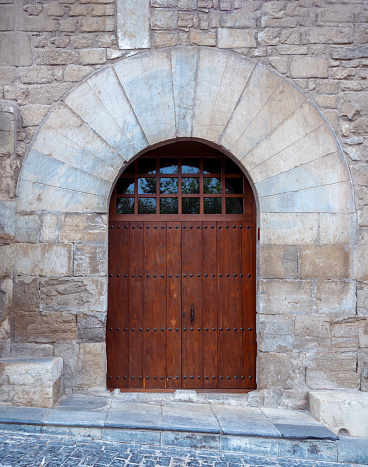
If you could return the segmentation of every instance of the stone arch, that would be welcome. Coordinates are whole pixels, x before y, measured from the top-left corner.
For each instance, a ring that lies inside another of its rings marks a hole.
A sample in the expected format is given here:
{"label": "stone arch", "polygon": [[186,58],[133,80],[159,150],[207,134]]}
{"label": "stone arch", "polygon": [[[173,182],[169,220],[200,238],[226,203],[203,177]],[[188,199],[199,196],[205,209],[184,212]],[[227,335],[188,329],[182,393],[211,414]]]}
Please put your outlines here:
{"label": "stone arch", "polygon": [[[304,253],[307,262],[294,285],[296,295],[303,292],[307,286],[302,280],[319,277],[319,262],[330,256],[338,262],[337,272],[331,271],[331,263],[325,267],[328,280],[351,280],[350,250],[353,240],[354,203],[350,175],[339,144],[330,126],[316,107],[295,85],[257,62],[232,52],[208,48],[180,47],[150,51],[123,59],[98,71],[79,84],[52,109],[36,134],[22,168],[17,189],[17,212],[19,228],[28,228],[23,217],[36,214],[44,217],[50,214],[59,216],[107,214],[112,187],[127,162],[148,148],[177,139],[194,139],[214,145],[237,160],[255,188],[263,245],[306,245]],[[76,241],[88,247],[89,237],[88,228],[77,226],[78,234],[75,241],[71,236],[40,237],[32,248],[33,260],[28,260],[29,250],[22,245],[18,247],[17,274],[41,276],[105,276],[107,260],[101,244],[96,255],[99,267],[75,272],[76,248],[69,246]],[[261,319],[259,349],[267,352],[267,322]],[[300,366],[300,372],[292,369],[293,379],[287,378],[287,384],[298,384],[304,362],[301,358],[289,365]],[[271,385],[272,371],[258,377],[258,387],[267,389]],[[94,385],[75,370],[75,388]],[[97,304],[102,294],[106,310],[106,288],[93,288]],[[283,272],[284,290],[290,291],[288,272]],[[103,385],[105,374],[98,369],[99,380],[93,384]],[[258,305],[261,311],[270,306],[266,299]],[[294,344],[287,339],[281,345],[290,350]],[[278,355],[281,367],[291,361]],[[260,277],[273,278],[272,274],[264,274],[261,269]],[[316,258],[309,268],[307,258]],[[106,230],[107,217],[100,228]],[[55,268],[55,259],[60,258],[59,266]]]}

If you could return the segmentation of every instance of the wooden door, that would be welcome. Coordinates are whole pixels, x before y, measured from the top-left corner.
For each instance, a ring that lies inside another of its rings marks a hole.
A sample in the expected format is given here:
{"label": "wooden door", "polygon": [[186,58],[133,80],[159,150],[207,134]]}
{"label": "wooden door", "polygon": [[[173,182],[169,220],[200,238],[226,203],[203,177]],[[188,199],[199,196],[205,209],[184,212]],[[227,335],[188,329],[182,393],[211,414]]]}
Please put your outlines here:
{"label": "wooden door", "polygon": [[[109,262],[109,294],[107,332],[108,388],[158,390],[166,389],[229,390],[255,389],[256,340],[255,335],[255,265],[256,231],[254,199],[245,177],[219,152],[213,175],[208,168],[212,164],[200,159],[192,173],[186,159],[161,163],[163,154],[152,160],[143,161],[141,167],[147,168],[145,176],[141,171],[137,162],[123,180],[123,186],[134,187],[113,195],[110,213]],[[177,194],[168,194],[159,187],[163,176],[166,186],[177,186]],[[149,191],[143,194],[139,192],[139,177],[144,177]],[[206,215],[206,204],[219,209],[218,213]],[[176,167],[176,172],[169,175],[159,167]],[[126,214],[117,211],[121,198],[125,204]],[[147,214],[139,214],[140,197]],[[231,210],[236,205],[240,212],[228,212],[228,198]],[[171,211],[163,214],[160,207],[168,205]],[[177,214],[171,213],[176,202]],[[174,184],[170,177],[177,177]],[[212,150],[210,157],[215,157]]]}

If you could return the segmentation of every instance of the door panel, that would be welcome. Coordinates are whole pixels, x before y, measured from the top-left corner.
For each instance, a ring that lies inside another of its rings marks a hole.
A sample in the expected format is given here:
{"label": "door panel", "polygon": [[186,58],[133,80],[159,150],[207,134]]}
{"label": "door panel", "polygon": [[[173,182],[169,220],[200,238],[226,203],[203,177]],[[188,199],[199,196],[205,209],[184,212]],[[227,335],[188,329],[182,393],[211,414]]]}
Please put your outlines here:
{"label": "door panel", "polygon": [[[255,333],[255,225],[251,223],[226,221],[212,222],[160,222],[156,221],[110,222],[108,319],[107,324],[108,388],[179,389],[246,389],[255,387],[255,362],[256,356]],[[193,325],[191,321],[191,308],[194,315]]]}

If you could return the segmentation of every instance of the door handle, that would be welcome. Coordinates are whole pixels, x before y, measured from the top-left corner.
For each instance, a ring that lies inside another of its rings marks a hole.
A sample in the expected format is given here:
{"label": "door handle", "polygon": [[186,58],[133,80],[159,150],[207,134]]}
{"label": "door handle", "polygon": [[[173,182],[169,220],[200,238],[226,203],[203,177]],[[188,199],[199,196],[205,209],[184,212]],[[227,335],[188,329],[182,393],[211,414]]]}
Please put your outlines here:
{"label": "door handle", "polygon": [[192,302],[191,307],[191,325],[194,325],[194,305]]}

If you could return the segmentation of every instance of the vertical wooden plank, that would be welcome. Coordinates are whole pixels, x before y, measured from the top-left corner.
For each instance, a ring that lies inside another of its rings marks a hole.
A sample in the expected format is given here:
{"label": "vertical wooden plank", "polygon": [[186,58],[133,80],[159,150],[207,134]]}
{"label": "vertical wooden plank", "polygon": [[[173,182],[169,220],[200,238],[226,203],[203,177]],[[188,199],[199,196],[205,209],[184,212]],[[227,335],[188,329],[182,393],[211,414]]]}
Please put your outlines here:
{"label": "vertical wooden plank", "polygon": [[144,272],[144,251],[142,247],[144,239],[143,222],[131,222],[129,230],[130,234],[129,248],[130,256],[129,281],[129,324],[128,328],[129,336],[129,388],[143,388],[143,320],[144,298],[144,280],[143,276]]}
{"label": "vertical wooden plank", "polygon": [[[182,321],[183,325],[182,342],[182,360],[183,388],[203,388],[203,345],[202,338],[203,334],[202,317],[202,265],[203,261],[202,256],[202,223],[197,221],[195,222],[183,222],[182,227]],[[194,321],[191,322],[191,307],[193,310]]]}
{"label": "vertical wooden plank", "polygon": [[181,388],[181,342],[182,334],[181,311],[181,250],[182,246],[181,244],[182,222],[166,222],[167,240],[167,322],[166,329],[173,329],[167,332],[167,373],[166,388]]}
{"label": "vertical wooden plank", "polygon": [[124,227],[130,223],[109,222],[109,265],[108,302],[107,325],[106,341],[107,349],[107,388],[124,388],[128,387],[128,376],[129,372],[128,363],[128,357],[129,343],[128,332],[124,331],[128,326],[129,283],[128,279],[129,265],[129,229]]}
{"label": "vertical wooden plank", "polygon": [[155,388],[160,389],[165,388],[166,374],[166,294],[166,229],[164,223],[156,222],[144,222],[144,238],[145,286],[143,336],[143,346],[144,362],[143,366],[144,378],[144,386],[147,388]]}
{"label": "vertical wooden plank", "polygon": [[240,276],[242,264],[241,235],[242,229],[239,228],[239,223],[233,223],[226,221],[217,223],[217,246],[219,254],[217,255],[218,269],[218,322],[219,326],[218,337],[218,348],[219,388],[239,388],[243,387],[244,378],[242,379],[243,364],[242,325],[243,320],[241,278]]}
{"label": "vertical wooden plank", "polygon": [[217,332],[218,328],[217,315],[217,263],[216,258],[217,254],[216,241],[216,223],[212,222],[203,222],[203,273],[202,277],[203,289],[203,348],[204,389],[218,388],[218,374],[217,361],[218,357],[217,340]]}
{"label": "vertical wooden plank", "polygon": [[242,268],[244,275],[242,279],[243,301],[243,347],[244,365],[243,369],[244,375],[244,388],[251,389],[256,388],[256,304],[255,300],[256,296],[256,277],[255,262],[256,240],[256,223],[246,223],[242,222]]}

